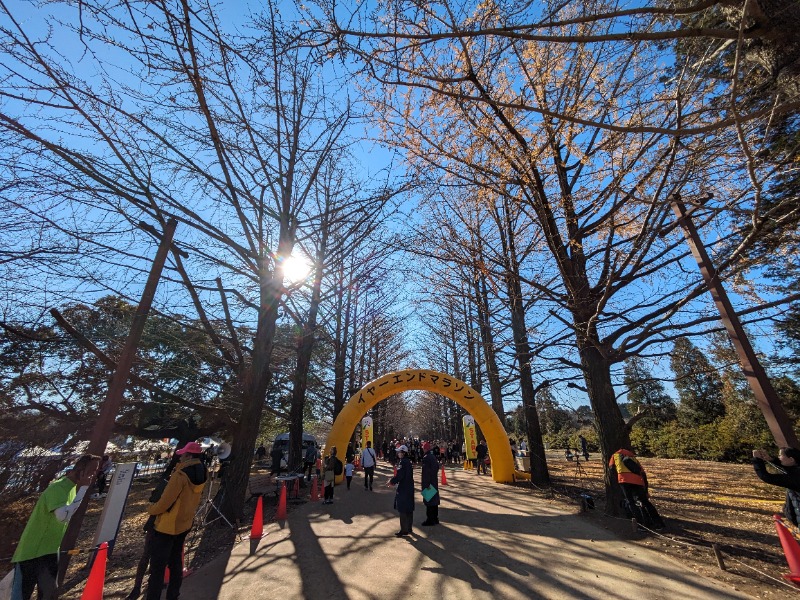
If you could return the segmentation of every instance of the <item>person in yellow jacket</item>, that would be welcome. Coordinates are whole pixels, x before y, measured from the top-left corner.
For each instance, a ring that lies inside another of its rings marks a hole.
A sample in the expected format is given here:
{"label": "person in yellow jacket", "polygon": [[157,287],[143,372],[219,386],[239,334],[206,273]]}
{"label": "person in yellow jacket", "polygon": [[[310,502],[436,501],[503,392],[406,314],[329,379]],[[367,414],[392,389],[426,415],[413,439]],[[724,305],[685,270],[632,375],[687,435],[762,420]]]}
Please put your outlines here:
{"label": "person in yellow jacket", "polygon": [[175,600],[179,597],[183,571],[182,558],[183,545],[186,536],[191,528],[208,476],[207,470],[201,460],[202,448],[197,442],[190,442],[176,452],[181,458],[158,501],[150,505],[148,513],[155,516],[154,530],[150,545],[150,572],[146,600],[160,600],[163,587],[166,567],[170,568],[170,578],[166,596],[168,600]]}
{"label": "person in yellow jacket", "polygon": [[635,517],[637,521],[646,527],[652,527],[656,529],[663,529],[665,525],[663,520],[649,499],[647,476],[645,471],[631,450],[623,448],[616,451],[611,457],[608,464],[610,468],[615,470],[617,474],[617,479],[622,489],[625,499],[626,509],[630,517]]}

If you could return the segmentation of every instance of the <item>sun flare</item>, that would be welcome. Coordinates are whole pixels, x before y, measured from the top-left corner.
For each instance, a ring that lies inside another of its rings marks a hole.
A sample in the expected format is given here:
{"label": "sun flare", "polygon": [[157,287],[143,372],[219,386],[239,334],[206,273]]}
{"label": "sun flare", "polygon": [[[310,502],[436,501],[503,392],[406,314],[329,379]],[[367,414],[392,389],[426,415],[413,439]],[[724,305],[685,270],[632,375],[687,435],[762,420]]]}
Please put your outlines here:
{"label": "sun flare", "polygon": [[311,265],[306,258],[292,255],[282,262],[282,266],[284,277],[284,279],[290,283],[297,283],[305,279],[311,273]]}

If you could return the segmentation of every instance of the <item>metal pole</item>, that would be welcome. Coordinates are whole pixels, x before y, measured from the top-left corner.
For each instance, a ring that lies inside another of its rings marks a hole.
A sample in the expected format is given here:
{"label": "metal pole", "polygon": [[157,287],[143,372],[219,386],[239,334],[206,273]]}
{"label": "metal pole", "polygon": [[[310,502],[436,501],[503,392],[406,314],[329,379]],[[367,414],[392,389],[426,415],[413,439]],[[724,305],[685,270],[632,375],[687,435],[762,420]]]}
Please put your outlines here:
{"label": "metal pole", "polygon": [[[138,306],[133,318],[131,328],[110,383],[107,394],[101,406],[98,418],[94,425],[87,449],[87,453],[102,455],[110,438],[121,403],[136,353],[169,250],[171,246],[177,223],[174,219],[166,223],[157,253],[154,260]],[[88,504],[90,495],[87,493],[78,509],[71,518],[61,545],[61,550],[69,550],[74,548]],[[70,559],[69,554],[63,553],[59,562],[58,584],[62,584]]]}
{"label": "metal pole", "polygon": [[787,447],[800,448],[796,434],[786,413],[765,371],[759,361],[734,310],[686,208],[678,194],[673,194],[670,199],[672,207],[711,294],[721,318],[739,358],[745,376],[754,394],[757,403],[766,420],[770,430],[779,447]]}

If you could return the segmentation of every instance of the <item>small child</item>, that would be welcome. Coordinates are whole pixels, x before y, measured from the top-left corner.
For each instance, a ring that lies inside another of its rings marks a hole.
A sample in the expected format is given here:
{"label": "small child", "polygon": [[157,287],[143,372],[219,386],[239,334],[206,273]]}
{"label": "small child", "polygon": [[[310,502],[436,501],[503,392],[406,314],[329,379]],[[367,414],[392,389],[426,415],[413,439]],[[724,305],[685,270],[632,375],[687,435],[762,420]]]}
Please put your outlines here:
{"label": "small child", "polygon": [[354,469],[355,467],[353,462],[353,458],[351,456],[345,466],[345,473],[347,488],[348,492],[350,490],[351,482],[353,475]]}

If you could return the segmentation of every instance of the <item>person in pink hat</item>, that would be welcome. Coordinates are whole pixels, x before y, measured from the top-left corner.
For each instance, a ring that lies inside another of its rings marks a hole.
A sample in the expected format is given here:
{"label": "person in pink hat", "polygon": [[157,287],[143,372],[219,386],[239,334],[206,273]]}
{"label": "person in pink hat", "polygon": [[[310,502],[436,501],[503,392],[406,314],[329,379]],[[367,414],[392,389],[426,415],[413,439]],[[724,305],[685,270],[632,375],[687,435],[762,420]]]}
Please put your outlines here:
{"label": "person in pink hat", "polygon": [[147,600],[160,600],[162,591],[166,567],[170,567],[170,578],[166,596],[168,600],[175,600],[179,597],[183,571],[182,558],[183,543],[192,525],[209,474],[201,459],[203,451],[199,443],[190,442],[176,452],[181,458],[158,501],[150,505],[148,513],[156,517],[154,527],[153,536],[150,542],[150,576],[148,581]]}

